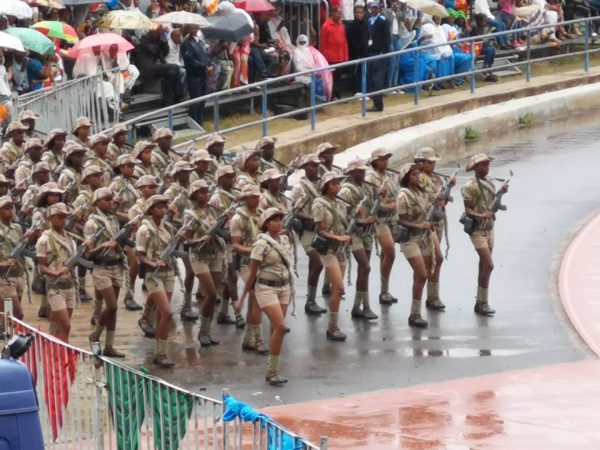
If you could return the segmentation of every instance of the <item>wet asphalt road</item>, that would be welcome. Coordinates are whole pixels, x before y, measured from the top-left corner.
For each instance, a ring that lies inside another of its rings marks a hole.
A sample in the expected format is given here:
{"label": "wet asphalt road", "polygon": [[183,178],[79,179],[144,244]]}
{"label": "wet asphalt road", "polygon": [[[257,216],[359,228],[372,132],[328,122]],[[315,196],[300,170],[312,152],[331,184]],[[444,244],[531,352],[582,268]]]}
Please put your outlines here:
{"label": "wet asphalt road", "polygon": [[[379,262],[373,253],[370,291],[373,308],[381,317],[372,323],[352,321],[350,317],[354,287],[347,287],[347,299],[341,304],[340,325],[349,337],[345,344],[325,340],[327,315],[317,318],[304,316],[306,264],[302,249],[297,286],[297,315],[287,320],[292,332],[286,336],[279,370],[291,380],[284,388],[272,388],[264,382],[266,357],[241,352],[241,330],[214,324],[212,333],[222,345],[202,350],[195,339],[198,325],[178,325],[169,350],[179,364],[174,371],[152,370],[155,374],[195,391],[206,386],[208,395],[219,396],[221,388],[229,388],[231,393],[257,407],[268,406],[453,379],[582,359],[589,354],[566,320],[557,299],[553,272],[562,248],[579,222],[596,209],[600,191],[597,171],[600,164],[597,143],[600,139],[600,128],[589,115],[571,120],[557,120],[531,130],[515,132],[508,138],[498,138],[491,147],[485,142],[473,143],[466,149],[439,152],[448,156],[438,169],[449,173],[456,160],[465,166],[465,152],[489,151],[496,159],[490,175],[504,178],[510,169],[515,173],[509,192],[503,199],[509,211],[499,213],[496,227],[495,270],[492,276],[489,302],[498,311],[495,318],[478,318],[473,312],[477,270],[476,254],[457,221],[463,208],[459,190],[468,176],[463,170],[453,193],[456,200],[448,209],[451,249],[442,271],[441,296],[448,309],[443,313],[424,313],[430,324],[427,330],[412,330],[406,325],[410,302],[411,276],[408,264],[398,249],[391,284],[391,292],[401,300],[391,308],[378,305]],[[149,363],[153,342],[142,338],[132,346],[137,350],[132,363]],[[267,323],[265,318],[263,335],[267,337]]]}

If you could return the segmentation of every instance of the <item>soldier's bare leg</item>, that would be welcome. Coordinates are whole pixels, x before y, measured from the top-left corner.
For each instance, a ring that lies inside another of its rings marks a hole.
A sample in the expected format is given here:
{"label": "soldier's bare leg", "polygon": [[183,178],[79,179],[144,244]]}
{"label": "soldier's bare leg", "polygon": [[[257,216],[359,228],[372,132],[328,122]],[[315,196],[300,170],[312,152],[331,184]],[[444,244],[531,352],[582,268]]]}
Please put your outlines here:
{"label": "soldier's bare leg", "polygon": [[435,265],[432,272],[428,272],[426,308],[434,310],[441,311],[445,309],[445,305],[441,300],[439,296],[439,284],[441,268],[443,261],[443,257],[440,246],[439,240],[436,237],[433,242],[435,255]]}
{"label": "soldier's bare leg", "polygon": [[103,352],[103,356],[116,357],[124,357],[124,354],[117,351],[114,347],[114,342],[117,319],[119,288],[115,286],[112,286],[99,291],[104,301],[105,307],[99,317],[97,326],[89,337],[90,341],[99,342],[103,330],[106,329],[106,333],[105,346]]}
{"label": "soldier's bare leg", "polygon": [[428,322],[421,317],[421,308],[423,292],[427,278],[429,262],[430,264],[429,258],[424,258],[421,254],[407,259],[413,271],[413,275],[412,298],[410,314],[408,320],[409,325],[413,327],[424,328],[428,327]]}
{"label": "soldier's bare leg", "polygon": [[491,274],[494,268],[494,264],[492,258],[492,252],[493,248],[486,247],[476,249],[479,257],[478,287],[475,307],[474,309],[477,314],[488,316],[492,315],[496,312],[489,306],[488,299],[488,291]]}
{"label": "soldier's bare leg", "polygon": [[264,308],[263,311],[267,316],[270,322],[269,356],[268,361],[266,379],[270,384],[277,385],[284,384],[288,380],[278,374],[278,368],[279,356],[281,352],[282,343],[286,333],[285,318],[285,313],[281,304],[274,304]]}
{"label": "soldier's bare leg", "polygon": [[338,264],[327,266],[326,271],[329,277],[331,284],[331,292],[329,310],[329,322],[327,332],[327,338],[336,341],[345,341],[346,335],[339,330],[338,323],[338,319],[341,297],[343,294],[343,279],[346,265]]}
{"label": "soldier's bare leg", "polygon": [[174,362],[167,357],[166,352],[167,341],[170,328],[170,324],[172,319],[172,312],[170,304],[170,301],[172,293],[167,293],[163,291],[157,291],[149,295],[149,299],[156,305],[156,343],[154,359],[154,363],[161,367],[168,368],[174,366]]}
{"label": "soldier's bare leg", "polygon": [[72,314],[72,309],[62,309],[55,311],[51,311],[50,315],[50,319],[54,326],[54,336],[63,341],[68,342],[70,333],[71,325],[70,318]]}
{"label": "soldier's bare leg", "polygon": [[370,265],[367,251],[363,248],[352,251],[352,254],[357,263],[356,293],[351,314],[352,318],[361,319],[373,320],[379,317],[371,310],[369,300],[369,281]]}
{"label": "soldier's bare leg", "polygon": [[383,304],[389,305],[398,301],[397,299],[389,293],[389,280],[391,272],[395,259],[395,243],[392,234],[387,232],[385,232],[377,235],[381,250],[380,255],[380,273],[381,283],[379,299],[380,303]]}
{"label": "soldier's bare leg", "polygon": [[197,337],[202,347],[208,347],[212,345],[217,345],[219,342],[211,337],[210,332],[211,323],[215,308],[215,304],[217,296],[217,287],[220,282],[221,274],[214,272],[209,272],[205,273],[201,273],[197,275],[205,293],[205,300],[202,308],[201,321],[201,325]]}
{"label": "soldier's bare leg", "polygon": [[323,268],[322,263],[316,250],[313,250],[306,253],[309,259],[308,269],[307,296],[305,307],[305,312],[310,315],[319,315],[326,312],[327,310],[316,303],[316,295],[319,278]]}
{"label": "soldier's bare leg", "polygon": [[197,312],[192,308],[192,293],[194,285],[195,275],[192,269],[191,263],[189,259],[184,259],[185,272],[184,285],[184,302],[180,314],[182,320],[186,320],[193,321],[197,320],[199,316]]}

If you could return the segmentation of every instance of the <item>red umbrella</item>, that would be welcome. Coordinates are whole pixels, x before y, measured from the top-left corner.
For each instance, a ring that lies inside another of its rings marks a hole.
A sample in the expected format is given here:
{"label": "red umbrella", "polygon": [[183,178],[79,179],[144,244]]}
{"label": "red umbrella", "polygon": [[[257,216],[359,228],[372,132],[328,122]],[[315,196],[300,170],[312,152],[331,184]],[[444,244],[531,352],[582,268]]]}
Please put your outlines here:
{"label": "red umbrella", "polygon": [[135,47],[122,37],[113,33],[97,33],[89,36],[83,39],[70,50],[69,55],[72,57],[76,57],[80,51],[93,48],[94,47],[107,47],[114,44],[118,45],[119,49],[119,52],[126,52],[131,50]]}
{"label": "red umbrella", "polygon": [[275,8],[272,4],[265,0],[243,0],[234,3],[235,6],[239,8],[244,10],[249,13],[263,13],[270,12],[275,10]]}

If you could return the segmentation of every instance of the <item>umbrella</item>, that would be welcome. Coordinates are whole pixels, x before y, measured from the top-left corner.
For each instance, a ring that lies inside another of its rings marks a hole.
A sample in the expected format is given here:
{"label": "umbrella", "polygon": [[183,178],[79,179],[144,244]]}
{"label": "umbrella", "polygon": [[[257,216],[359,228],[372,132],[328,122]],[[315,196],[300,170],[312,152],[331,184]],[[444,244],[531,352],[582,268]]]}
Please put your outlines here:
{"label": "umbrella", "polygon": [[230,42],[237,42],[253,32],[253,27],[248,21],[246,17],[242,14],[236,13],[225,15],[215,15],[208,17],[208,21],[211,26],[202,30],[202,31],[206,39],[218,40],[222,40]]}
{"label": "umbrella", "polygon": [[161,23],[165,23],[187,25],[196,25],[202,28],[208,27],[210,25],[206,18],[199,14],[192,13],[184,11],[178,11],[165,14],[155,19],[154,18],[154,22]]}
{"label": "umbrella", "polygon": [[79,52],[83,50],[90,49],[94,47],[106,47],[115,44],[119,46],[119,52],[126,52],[131,50],[135,47],[122,37],[113,33],[97,33],[89,36],[83,39],[72,48],[69,52],[69,56],[76,57]]}
{"label": "umbrella", "polygon": [[43,21],[35,24],[30,28],[32,28],[49,37],[54,38],[61,39],[69,43],[77,43],[79,40],[78,36],[75,30],[69,25],[61,22],[55,21]]}
{"label": "umbrella", "polygon": [[243,0],[233,3],[236,7],[244,10],[249,13],[263,13],[272,11],[276,10],[274,6],[265,0]]}
{"label": "umbrella", "polygon": [[19,0],[0,0],[0,14],[8,15],[16,17],[18,19],[31,19],[33,14],[32,8],[24,2]]}
{"label": "umbrella", "polygon": [[64,8],[64,3],[60,0],[27,0],[27,3],[34,6],[40,6],[50,8],[55,8],[60,9]]}
{"label": "umbrella", "polygon": [[0,48],[10,49],[22,52],[26,52],[20,40],[16,37],[8,34],[4,32],[0,31]]}
{"label": "umbrella", "polygon": [[7,33],[18,38],[26,49],[42,55],[53,55],[55,51],[54,43],[46,36],[34,29],[11,27],[6,30]]}
{"label": "umbrella", "polygon": [[139,30],[149,30],[157,28],[156,24],[138,10],[132,11],[116,10],[118,11],[112,11],[102,17],[96,22],[96,26],[105,28],[114,29]]}
{"label": "umbrella", "polygon": [[430,0],[408,0],[407,5],[411,8],[433,16],[443,17],[447,17],[448,13],[445,7],[434,1]]}

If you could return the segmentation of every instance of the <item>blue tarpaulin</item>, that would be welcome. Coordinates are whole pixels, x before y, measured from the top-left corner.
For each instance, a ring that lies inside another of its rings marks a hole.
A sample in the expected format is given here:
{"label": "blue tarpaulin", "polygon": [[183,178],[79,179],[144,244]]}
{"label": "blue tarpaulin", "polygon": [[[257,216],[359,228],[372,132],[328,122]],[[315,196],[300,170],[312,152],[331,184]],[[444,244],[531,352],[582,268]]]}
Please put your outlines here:
{"label": "blue tarpaulin", "polygon": [[[223,416],[223,421],[228,422],[239,418],[244,422],[248,422],[255,423],[261,420],[276,425],[282,429],[283,427],[268,416],[257,411],[249,405],[237,400],[231,395],[224,395],[225,412]],[[295,445],[295,439],[289,434],[284,434],[278,433],[278,429],[270,426],[268,440],[268,450],[295,450],[303,448],[301,444]]]}

